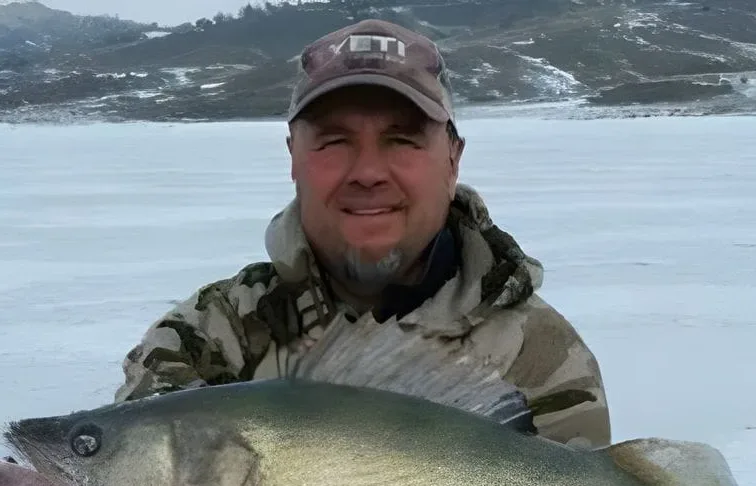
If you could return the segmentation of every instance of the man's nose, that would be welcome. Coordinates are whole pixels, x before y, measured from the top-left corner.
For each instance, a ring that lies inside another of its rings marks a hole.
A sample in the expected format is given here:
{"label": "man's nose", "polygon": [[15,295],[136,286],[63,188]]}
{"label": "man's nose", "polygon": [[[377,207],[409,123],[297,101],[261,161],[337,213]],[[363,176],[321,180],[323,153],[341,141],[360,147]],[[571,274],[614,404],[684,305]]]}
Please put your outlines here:
{"label": "man's nose", "polygon": [[349,183],[356,183],[365,187],[372,187],[386,182],[389,178],[389,165],[385,155],[376,142],[360,143],[353,155],[349,173],[347,177]]}

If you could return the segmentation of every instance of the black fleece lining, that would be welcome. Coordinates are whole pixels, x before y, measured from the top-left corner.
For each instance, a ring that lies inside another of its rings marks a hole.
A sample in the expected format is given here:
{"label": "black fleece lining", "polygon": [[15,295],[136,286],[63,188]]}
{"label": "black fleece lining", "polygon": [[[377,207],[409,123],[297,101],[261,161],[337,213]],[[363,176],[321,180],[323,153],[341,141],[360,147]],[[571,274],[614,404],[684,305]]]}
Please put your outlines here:
{"label": "black fleece lining", "polygon": [[431,242],[424,251],[422,258],[427,261],[425,268],[425,275],[419,283],[414,285],[389,285],[383,292],[381,308],[373,310],[373,315],[377,322],[383,322],[393,316],[400,319],[418,307],[429,298],[435,295],[442,286],[456,274],[460,262],[459,248],[451,231],[445,227]]}

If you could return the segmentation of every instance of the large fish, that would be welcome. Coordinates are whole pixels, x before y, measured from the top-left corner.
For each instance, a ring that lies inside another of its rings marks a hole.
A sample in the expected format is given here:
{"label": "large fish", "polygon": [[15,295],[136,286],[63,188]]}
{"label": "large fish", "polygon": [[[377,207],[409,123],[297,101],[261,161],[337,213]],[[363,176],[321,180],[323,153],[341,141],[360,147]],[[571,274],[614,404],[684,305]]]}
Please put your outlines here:
{"label": "large fish", "polygon": [[377,485],[418,486],[476,486],[483,485],[532,486],[640,486],[645,485],[716,486],[736,484],[719,453],[703,445],[650,440],[623,443],[598,451],[573,449],[470,412],[403,394],[374,389],[296,380],[262,380],[176,392],[58,417],[29,419],[11,424],[8,434],[11,444],[45,476],[62,485],[101,486],[169,485],[246,486],[344,486]]}
{"label": "large fish", "polygon": [[635,440],[594,451],[575,449],[532,434],[532,419],[523,395],[501,379],[497,370],[485,363],[463,358],[465,353],[435,338],[439,332],[418,326],[401,329],[395,325],[356,326],[344,323],[330,327],[315,347],[298,361],[285,379],[239,383],[174,392],[58,417],[28,419],[11,423],[5,437],[17,453],[45,476],[60,485],[115,486],[139,485],[330,486],[390,485],[405,486],[499,485],[518,486],[730,486],[737,485],[721,453],[704,444],[656,439]]}

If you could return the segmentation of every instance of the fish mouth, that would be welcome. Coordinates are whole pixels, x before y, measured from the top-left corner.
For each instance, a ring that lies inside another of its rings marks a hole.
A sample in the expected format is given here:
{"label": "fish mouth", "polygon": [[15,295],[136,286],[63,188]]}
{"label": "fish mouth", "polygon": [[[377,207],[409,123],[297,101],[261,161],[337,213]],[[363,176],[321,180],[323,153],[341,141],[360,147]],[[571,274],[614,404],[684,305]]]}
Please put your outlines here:
{"label": "fish mouth", "polygon": [[70,471],[65,468],[67,443],[64,430],[65,422],[57,417],[23,420],[10,423],[3,434],[6,444],[13,454],[14,459],[19,460],[20,465],[29,466],[61,486],[77,486],[74,478]]}

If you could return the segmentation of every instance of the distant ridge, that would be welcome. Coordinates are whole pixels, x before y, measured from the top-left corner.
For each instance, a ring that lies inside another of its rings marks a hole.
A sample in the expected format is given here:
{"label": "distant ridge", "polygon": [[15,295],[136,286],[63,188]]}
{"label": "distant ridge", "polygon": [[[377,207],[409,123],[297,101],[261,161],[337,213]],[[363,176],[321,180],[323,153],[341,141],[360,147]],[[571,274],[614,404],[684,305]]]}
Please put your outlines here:
{"label": "distant ridge", "polygon": [[365,18],[381,18],[417,30],[437,41],[447,60],[458,105],[574,101],[575,113],[638,113],[685,114],[743,113],[756,111],[756,2],[751,0],[660,1],[642,0],[476,0],[330,0],[321,2],[247,4],[236,12],[208,12],[208,17],[170,27],[139,23],[108,16],[78,16],[33,2],[0,5],[0,121],[66,117],[102,117],[115,120],[221,120],[276,116],[284,114],[301,46],[327,32]]}

